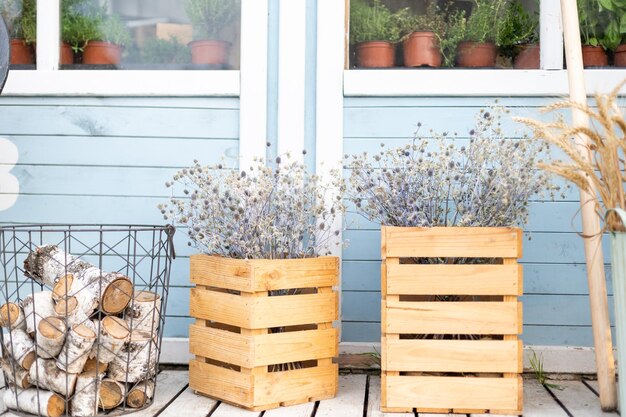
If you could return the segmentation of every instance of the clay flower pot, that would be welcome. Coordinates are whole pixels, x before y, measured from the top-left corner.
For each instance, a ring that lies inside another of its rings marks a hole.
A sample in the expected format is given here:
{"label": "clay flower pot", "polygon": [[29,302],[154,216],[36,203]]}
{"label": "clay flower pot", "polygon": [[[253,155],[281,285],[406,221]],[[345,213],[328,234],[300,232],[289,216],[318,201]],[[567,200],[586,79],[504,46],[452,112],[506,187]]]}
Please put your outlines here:
{"label": "clay flower pot", "polygon": [[605,50],[600,46],[596,46],[584,45],[583,47],[582,45],[583,64],[585,68],[600,67],[608,66],[608,56]]}
{"label": "clay flower pot", "polygon": [[356,52],[357,66],[363,68],[388,68],[394,66],[395,56],[395,50],[394,46],[391,42],[383,41],[370,41],[361,43],[356,46]]}
{"label": "clay flower pot", "polygon": [[425,31],[427,32],[413,32],[403,43],[403,47],[404,65],[407,67],[419,67],[423,66],[432,67],[437,67],[441,66],[442,58],[438,40],[436,36],[433,32]]}
{"label": "clay flower pot", "polygon": [[83,52],[83,64],[100,65],[118,65],[121,61],[122,46],[108,42],[98,41],[89,41]]}
{"label": "clay flower pot", "polygon": [[526,44],[520,46],[520,52],[515,56],[513,67],[516,69],[540,69],[540,48],[539,44]]}
{"label": "clay flower pot", "polygon": [[614,66],[619,67],[626,67],[626,44],[620,44],[616,49],[614,53]]}
{"label": "clay flower pot", "polygon": [[457,47],[457,56],[456,54],[457,64],[460,67],[481,68],[488,67],[494,67],[496,62],[497,49],[494,43],[483,43],[469,42],[461,42]]}
{"label": "clay flower pot", "polygon": [[70,45],[64,42],[61,44],[60,51],[60,64],[65,65],[69,65],[73,64],[74,56],[74,54],[73,50]]}
{"label": "clay flower pot", "polygon": [[188,43],[191,50],[192,60],[192,64],[217,65],[225,65],[228,61],[230,49],[230,43],[224,41],[212,40],[198,40]]}
{"label": "clay flower pot", "polygon": [[31,46],[22,39],[11,39],[11,53],[10,64],[33,64],[34,60]]}

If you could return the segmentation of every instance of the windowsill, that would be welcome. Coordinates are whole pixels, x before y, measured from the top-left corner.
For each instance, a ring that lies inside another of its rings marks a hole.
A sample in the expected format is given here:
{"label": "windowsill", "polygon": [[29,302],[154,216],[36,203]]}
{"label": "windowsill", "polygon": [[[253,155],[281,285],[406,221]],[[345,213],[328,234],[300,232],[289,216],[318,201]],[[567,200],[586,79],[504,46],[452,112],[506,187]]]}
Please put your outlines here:
{"label": "windowsill", "polygon": [[[387,69],[383,70],[344,70],[344,96],[391,96],[396,97],[409,96],[561,96],[568,95],[568,79],[566,70],[530,70],[496,69]],[[589,95],[598,92],[609,92],[626,78],[626,69],[592,69],[584,71]]]}
{"label": "windowsill", "polygon": [[17,70],[10,70],[2,95],[21,96],[211,96],[236,97],[240,95],[240,70],[201,71],[169,70],[165,71],[151,70],[114,71],[110,70],[61,70],[57,71]]}

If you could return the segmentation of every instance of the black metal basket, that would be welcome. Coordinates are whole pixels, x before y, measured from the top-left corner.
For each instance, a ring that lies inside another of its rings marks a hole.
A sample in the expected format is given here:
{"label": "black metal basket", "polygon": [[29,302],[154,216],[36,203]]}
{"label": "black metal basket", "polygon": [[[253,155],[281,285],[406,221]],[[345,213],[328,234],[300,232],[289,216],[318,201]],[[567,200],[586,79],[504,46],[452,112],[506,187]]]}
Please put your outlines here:
{"label": "black metal basket", "polygon": [[9,409],[22,414],[56,417],[62,415],[70,416],[117,415],[139,410],[151,404],[155,389],[168,294],[171,263],[174,256],[173,237],[175,229],[171,226],[135,225],[61,225],[43,224],[0,226],[0,324],[3,328],[0,338],[2,353],[1,363],[6,387],[2,400]]}

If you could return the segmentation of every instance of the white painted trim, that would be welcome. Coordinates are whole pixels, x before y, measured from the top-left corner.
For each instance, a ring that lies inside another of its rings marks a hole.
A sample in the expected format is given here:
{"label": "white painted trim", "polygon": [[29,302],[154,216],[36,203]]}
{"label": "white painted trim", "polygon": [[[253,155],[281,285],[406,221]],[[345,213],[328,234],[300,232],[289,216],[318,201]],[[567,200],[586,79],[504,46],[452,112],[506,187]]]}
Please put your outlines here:
{"label": "white painted trim", "polygon": [[[534,352],[543,359],[544,372],[554,373],[596,374],[594,350],[590,347],[543,346],[542,346],[524,346],[524,372],[533,372],[528,361]],[[164,364],[186,364],[193,356],[189,353],[189,338],[163,338],[160,362]],[[338,346],[340,355],[357,354],[380,352],[380,343],[370,343],[342,342]]]}
{"label": "white painted trim", "polygon": [[[344,70],[344,96],[394,96],[398,97],[425,96],[563,96],[568,94],[567,72],[563,70],[473,70],[454,69],[422,70]],[[584,71],[589,93],[602,92],[609,92],[626,77],[626,70],[618,69],[594,69]]]}
{"label": "white painted trim", "polygon": [[37,49],[36,53],[37,61],[37,70],[51,71],[59,68],[60,42],[60,0],[37,0]]}
{"label": "white painted trim", "polygon": [[10,71],[2,96],[158,96],[239,96],[240,90],[240,71],[112,71],[100,70],[86,71],[78,70],[56,71],[33,71],[21,70]]}
{"label": "white painted trim", "polygon": [[[317,61],[316,74],[317,78],[316,97],[316,173],[326,179],[332,169],[341,173],[343,149],[343,93],[344,41],[345,6],[343,2],[335,0],[317,0]],[[331,228],[341,230],[343,219],[338,216]],[[333,254],[341,259],[342,251],[342,245],[333,246]],[[330,206],[338,195],[329,194],[325,198]],[[337,288],[339,295],[339,311],[341,311],[341,280]],[[342,238],[340,234],[331,244],[340,243]],[[341,334],[341,320],[336,324]]]}
{"label": "white painted trim", "polygon": [[563,55],[563,27],[561,17],[561,9],[559,1],[543,0],[540,5],[540,32],[541,48],[540,52],[541,56],[541,68],[549,70],[559,70],[563,69],[564,56]]}
{"label": "white painted trim", "polygon": [[278,107],[277,146],[278,154],[290,153],[293,160],[303,160],[305,121],[305,63],[306,41],[306,0],[281,0],[279,6],[279,43],[278,82]]}
{"label": "white painted trim", "polygon": [[246,170],[251,165],[253,158],[258,157],[264,158],[266,150],[267,114],[267,87],[268,65],[268,0],[242,0],[241,23],[241,84],[239,130],[240,168]]}

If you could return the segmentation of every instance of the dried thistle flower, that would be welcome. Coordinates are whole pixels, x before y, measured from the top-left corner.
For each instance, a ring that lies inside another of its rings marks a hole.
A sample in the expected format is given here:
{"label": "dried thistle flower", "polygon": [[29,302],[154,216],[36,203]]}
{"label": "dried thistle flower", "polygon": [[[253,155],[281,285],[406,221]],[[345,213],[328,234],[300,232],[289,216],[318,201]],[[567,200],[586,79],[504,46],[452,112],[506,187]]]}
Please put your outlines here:
{"label": "dried thistle flower", "polygon": [[222,164],[206,168],[196,162],[194,166],[180,171],[173,177],[175,183],[192,192],[191,198],[171,198],[170,203],[159,205],[160,210],[174,209],[171,214],[165,213],[166,218],[188,226],[188,234],[194,246],[204,253],[242,259],[282,259],[311,257],[329,254],[334,245],[340,245],[336,234],[341,226],[333,227],[345,209],[342,199],[331,198],[343,192],[345,187],[339,172],[334,170],[326,180],[308,172],[304,164],[290,160],[286,154],[276,160],[281,169],[266,166],[262,160],[256,160],[247,172],[224,168]]}
{"label": "dried thistle flower", "polygon": [[346,166],[350,171],[348,198],[357,207],[357,211],[368,219],[385,225],[430,227],[435,226],[522,226],[527,222],[529,201],[533,197],[546,191],[555,189],[548,173],[535,169],[543,149],[538,142],[525,139],[506,139],[500,126],[500,118],[507,112],[503,107],[495,106],[477,114],[469,143],[458,147],[451,135],[431,132],[433,139],[429,140],[419,136],[419,130],[411,143],[399,148],[392,148],[380,152],[373,158],[366,153],[346,159]]}
{"label": "dried thistle flower", "polygon": [[[540,168],[555,174],[573,183],[582,190],[593,195],[593,203],[601,219],[609,209],[618,207],[626,210],[626,199],[624,186],[626,182],[626,167],[624,157],[626,153],[626,123],[624,111],[618,104],[618,93],[626,83],[624,80],[609,94],[596,94],[595,99],[595,107],[570,101],[559,102],[545,108],[545,112],[559,111],[563,109],[578,110],[588,115],[591,121],[590,126],[574,126],[563,121],[563,117],[557,117],[555,121],[546,123],[526,118],[516,118],[516,120],[532,128],[536,139],[557,147],[568,157],[568,161],[554,160],[540,164]],[[626,231],[626,228],[615,214],[609,214],[605,227],[612,231]],[[588,152],[591,157],[586,159],[581,152]]]}

